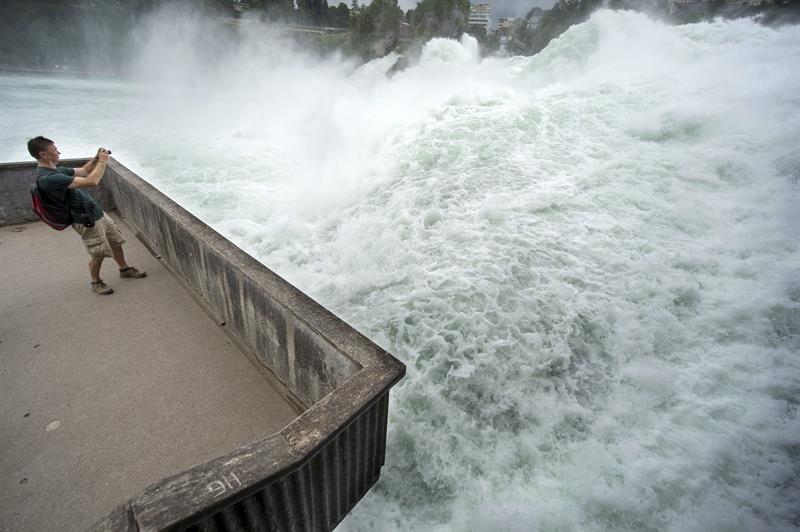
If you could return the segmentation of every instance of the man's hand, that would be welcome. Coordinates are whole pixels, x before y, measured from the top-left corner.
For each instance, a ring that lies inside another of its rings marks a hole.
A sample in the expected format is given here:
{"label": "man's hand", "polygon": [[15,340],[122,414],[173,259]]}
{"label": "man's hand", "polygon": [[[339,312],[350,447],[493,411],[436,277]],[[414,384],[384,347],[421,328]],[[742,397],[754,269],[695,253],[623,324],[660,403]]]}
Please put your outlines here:
{"label": "man's hand", "polygon": [[109,158],[110,151],[103,148],[99,148],[97,153],[92,160],[81,168],[76,168],[73,180],[68,187],[71,189],[97,186],[102,178]]}
{"label": "man's hand", "polygon": [[[107,163],[108,157],[111,153],[111,151],[104,148],[100,147],[94,157],[84,165],[81,167],[75,168],[75,177],[84,178],[89,176],[94,170],[98,162]],[[90,185],[82,185],[85,186],[92,186]]]}

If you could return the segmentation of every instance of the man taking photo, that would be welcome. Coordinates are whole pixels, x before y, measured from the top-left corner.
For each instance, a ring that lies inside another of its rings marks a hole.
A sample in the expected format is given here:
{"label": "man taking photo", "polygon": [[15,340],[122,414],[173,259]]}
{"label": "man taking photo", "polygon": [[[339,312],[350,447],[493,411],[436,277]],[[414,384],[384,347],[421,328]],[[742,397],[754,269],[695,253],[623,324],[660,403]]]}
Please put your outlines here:
{"label": "man taking photo", "polygon": [[37,161],[37,182],[40,193],[68,202],[71,215],[74,222],[72,226],[81,237],[90,256],[89,267],[92,291],[101,295],[113,294],[113,289],[105,284],[99,276],[103,260],[107,257],[112,257],[119,266],[120,278],[144,278],[146,274],[127,264],[123,252],[122,245],[125,241],[112,218],[103,211],[99,203],[89,194],[81,189],[98,186],[103,176],[110,152],[100,147],[94,158],[82,167],[77,168],[59,167],[60,153],[52,140],[39,136],[28,141],[28,151]]}

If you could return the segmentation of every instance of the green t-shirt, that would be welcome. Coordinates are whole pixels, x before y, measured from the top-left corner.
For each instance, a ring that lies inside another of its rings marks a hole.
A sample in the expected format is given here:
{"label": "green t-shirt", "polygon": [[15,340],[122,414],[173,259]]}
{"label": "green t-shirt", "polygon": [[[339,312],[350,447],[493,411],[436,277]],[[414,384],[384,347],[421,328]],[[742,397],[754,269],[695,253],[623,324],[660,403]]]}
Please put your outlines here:
{"label": "green t-shirt", "polygon": [[64,201],[65,196],[68,196],[71,215],[75,222],[80,221],[80,215],[84,212],[90,213],[92,220],[96,221],[103,217],[103,211],[100,205],[91,195],[80,189],[68,189],[74,178],[74,169],[65,167],[58,167],[54,170],[49,168],[37,167],[39,189],[60,201]]}

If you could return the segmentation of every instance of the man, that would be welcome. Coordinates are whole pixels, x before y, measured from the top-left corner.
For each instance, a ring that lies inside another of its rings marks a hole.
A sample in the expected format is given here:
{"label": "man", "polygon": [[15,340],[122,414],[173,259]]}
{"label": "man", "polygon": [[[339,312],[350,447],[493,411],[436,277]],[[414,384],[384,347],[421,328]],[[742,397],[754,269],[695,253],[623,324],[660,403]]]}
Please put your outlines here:
{"label": "man", "polygon": [[99,203],[89,194],[81,189],[98,186],[103,176],[110,152],[100,147],[94,158],[82,167],[77,168],[57,167],[60,157],[60,153],[52,140],[40,136],[28,141],[28,151],[37,161],[38,187],[41,192],[57,198],[67,198],[73,222],[72,226],[81,237],[90,256],[89,267],[92,291],[101,295],[113,294],[113,289],[107,286],[99,275],[104,258],[113,257],[119,267],[120,277],[136,279],[146,277],[146,273],[128,265],[124,256],[122,245],[125,241],[112,218],[104,213]]}

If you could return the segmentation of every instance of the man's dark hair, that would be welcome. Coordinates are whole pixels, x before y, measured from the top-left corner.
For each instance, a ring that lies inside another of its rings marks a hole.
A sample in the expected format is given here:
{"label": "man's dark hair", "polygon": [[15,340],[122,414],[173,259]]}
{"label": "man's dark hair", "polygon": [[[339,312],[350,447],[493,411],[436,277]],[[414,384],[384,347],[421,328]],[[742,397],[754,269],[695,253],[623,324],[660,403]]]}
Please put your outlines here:
{"label": "man's dark hair", "polygon": [[54,144],[54,141],[51,140],[42,136],[38,136],[34,138],[29,140],[27,144],[29,153],[33,158],[38,160],[40,158],[38,156],[41,151],[46,151],[49,146]]}

